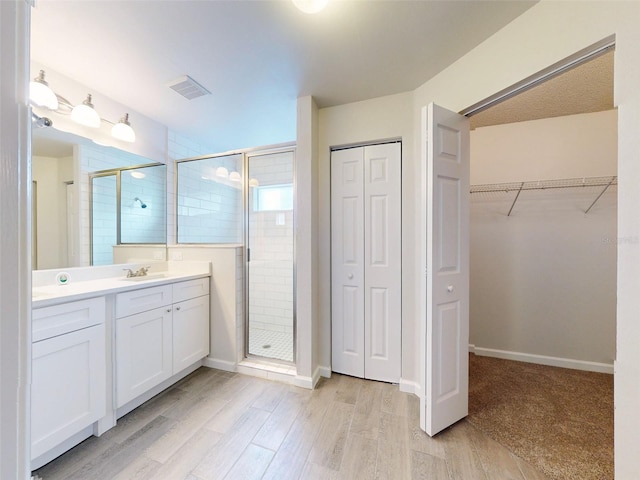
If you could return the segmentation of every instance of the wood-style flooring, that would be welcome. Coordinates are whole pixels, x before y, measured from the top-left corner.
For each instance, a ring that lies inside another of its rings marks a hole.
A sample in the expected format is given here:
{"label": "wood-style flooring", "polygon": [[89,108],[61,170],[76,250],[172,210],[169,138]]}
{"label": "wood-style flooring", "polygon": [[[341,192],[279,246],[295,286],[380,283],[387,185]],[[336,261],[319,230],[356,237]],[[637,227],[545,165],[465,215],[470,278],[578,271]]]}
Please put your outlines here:
{"label": "wood-style flooring", "polygon": [[44,480],[95,480],[118,479],[126,480],[301,479],[305,480],[362,479],[452,479],[480,479],[539,480],[547,478],[464,420],[431,439],[419,429],[419,403],[416,396],[400,392],[397,385],[375,382],[334,374],[331,379],[321,379],[316,390],[311,391],[257,378],[205,368],[201,368],[182,381],[120,419],[115,427],[99,437],[92,437],[34,473]]}

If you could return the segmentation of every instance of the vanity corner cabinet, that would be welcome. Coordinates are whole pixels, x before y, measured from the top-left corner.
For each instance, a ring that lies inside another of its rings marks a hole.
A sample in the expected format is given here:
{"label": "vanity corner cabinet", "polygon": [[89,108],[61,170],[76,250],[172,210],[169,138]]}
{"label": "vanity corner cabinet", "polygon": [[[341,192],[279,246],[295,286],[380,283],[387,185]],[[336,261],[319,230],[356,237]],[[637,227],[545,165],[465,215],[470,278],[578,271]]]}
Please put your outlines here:
{"label": "vanity corner cabinet", "polygon": [[105,297],[99,297],[32,310],[32,340],[31,429],[31,460],[37,458],[105,416],[106,412],[106,393],[107,377],[105,347]]}
{"label": "vanity corner cabinet", "polygon": [[201,278],[172,284],[134,290],[117,294],[116,299],[115,343],[116,347],[116,407],[120,408],[209,354],[209,278]]}

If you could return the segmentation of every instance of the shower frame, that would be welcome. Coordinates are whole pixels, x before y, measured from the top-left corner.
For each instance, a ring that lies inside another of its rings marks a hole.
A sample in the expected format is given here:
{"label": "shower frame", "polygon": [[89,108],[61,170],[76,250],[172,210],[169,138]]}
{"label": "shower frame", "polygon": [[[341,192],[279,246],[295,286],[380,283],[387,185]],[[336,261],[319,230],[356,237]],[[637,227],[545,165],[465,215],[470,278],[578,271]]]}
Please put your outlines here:
{"label": "shower frame", "polygon": [[[296,222],[297,212],[296,207],[297,189],[296,174],[297,166],[295,145],[288,145],[271,148],[264,148],[246,151],[243,156],[243,204],[244,256],[243,294],[244,318],[244,357],[251,360],[263,361],[286,365],[296,365],[297,357],[297,320],[296,255]],[[293,196],[293,208],[292,271],[292,351],[292,361],[253,354],[249,352],[250,319],[249,314],[249,242],[249,214],[251,189],[249,187],[249,162],[251,157],[255,157],[290,152],[293,156],[292,174]]]}
{"label": "shower frame", "polygon": [[116,245],[124,245],[121,241],[121,172],[126,171],[157,166],[163,166],[166,164],[159,162],[154,163],[143,164],[93,172],[88,174],[89,180],[89,253],[90,265],[93,265],[94,242],[93,239],[93,225],[94,221],[93,214],[93,179],[101,177],[116,176]]}

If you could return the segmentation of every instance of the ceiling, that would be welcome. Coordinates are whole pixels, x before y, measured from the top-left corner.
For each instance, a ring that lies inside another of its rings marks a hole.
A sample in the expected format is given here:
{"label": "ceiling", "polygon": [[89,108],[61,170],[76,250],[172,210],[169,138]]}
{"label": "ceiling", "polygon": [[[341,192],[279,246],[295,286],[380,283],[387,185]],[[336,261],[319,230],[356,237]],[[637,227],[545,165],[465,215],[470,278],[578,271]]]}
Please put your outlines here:
{"label": "ceiling", "polygon": [[610,110],[614,108],[614,50],[610,51],[561,74],[492,107],[470,117],[471,129],[480,127],[562,116]]}
{"label": "ceiling", "polygon": [[[217,151],[278,143],[295,140],[297,96],[313,95],[320,107],[343,104],[415,89],[534,5],[536,1],[386,1],[332,1],[324,11],[315,15],[300,13],[289,0],[242,1],[80,1],[38,0],[32,14],[32,59],[84,85]],[[167,83],[186,73],[213,93],[188,101],[167,87]],[[130,120],[135,129],[135,117],[133,113]],[[73,102],[81,102],[81,98],[68,98]]]}

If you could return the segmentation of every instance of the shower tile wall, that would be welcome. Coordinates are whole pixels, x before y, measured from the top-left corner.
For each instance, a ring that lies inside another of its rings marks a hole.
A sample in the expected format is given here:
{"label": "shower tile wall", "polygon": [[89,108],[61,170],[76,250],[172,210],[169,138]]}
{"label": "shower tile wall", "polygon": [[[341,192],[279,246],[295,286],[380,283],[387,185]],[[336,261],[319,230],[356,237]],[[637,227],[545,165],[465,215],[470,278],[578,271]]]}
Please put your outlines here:
{"label": "shower tile wall", "polygon": [[175,188],[176,166],[175,161],[187,158],[192,158],[206,155],[211,153],[211,148],[196,142],[174,131],[168,130],[168,147],[167,178],[166,194],[167,212],[167,244],[174,245],[177,243],[176,224],[177,219],[174,212],[175,198]]}
{"label": "shower tile wall", "polygon": [[[89,173],[128,166],[134,166],[150,162],[145,158],[116,149],[109,149],[98,146],[94,147],[89,145],[75,145],[74,153],[78,160],[78,169],[76,179],[78,187],[79,208],[78,221],[79,232],[90,232],[90,207],[89,184]],[[80,261],[80,266],[87,266],[91,265],[90,238],[89,234],[81,234],[78,253]],[[105,257],[103,261],[110,264],[109,259]]]}
{"label": "shower tile wall", "polygon": [[[155,168],[151,167],[143,169],[145,176],[142,180],[131,175],[132,171],[124,171],[121,175],[121,243],[163,244],[166,242],[166,225],[165,212],[166,202],[165,198],[166,168]],[[147,207],[142,209],[140,202],[134,200],[139,197]]]}
{"label": "shower tile wall", "polygon": [[242,186],[241,181],[236,181],[218,176],[216,172],[218,168],[223,167],[229,172],[237,172],[241,174],[242,155],[234,155],[226,157],[219,157],[189,162],[178,163],[178,205],[177,209],[178,219],[178,243],[184,244],[193,243],[211,244],[222,243],[242,243]]}
{"label": "shower tile wall", "polygon": [[[249,225],[251,251],[249,283],[250,341],[250,353],[291,361],[293,350],[292,346],[293,332],[293,265],[294,255],[293,234],[293,209],[259,211],[254,188],[252,188],[249,197],[249,207],[251,211]],[[277,155],[270,155],[268,162],[252,162],[250,168],[250,176],[259,179],[260,187],[281,186],[291,185],[293,176],[292,153]],[[275,352],[275,344],[270,347],[273,351],[263,350],[258,337],[271,338],[259,331],[287,333],[289,352]]]}

